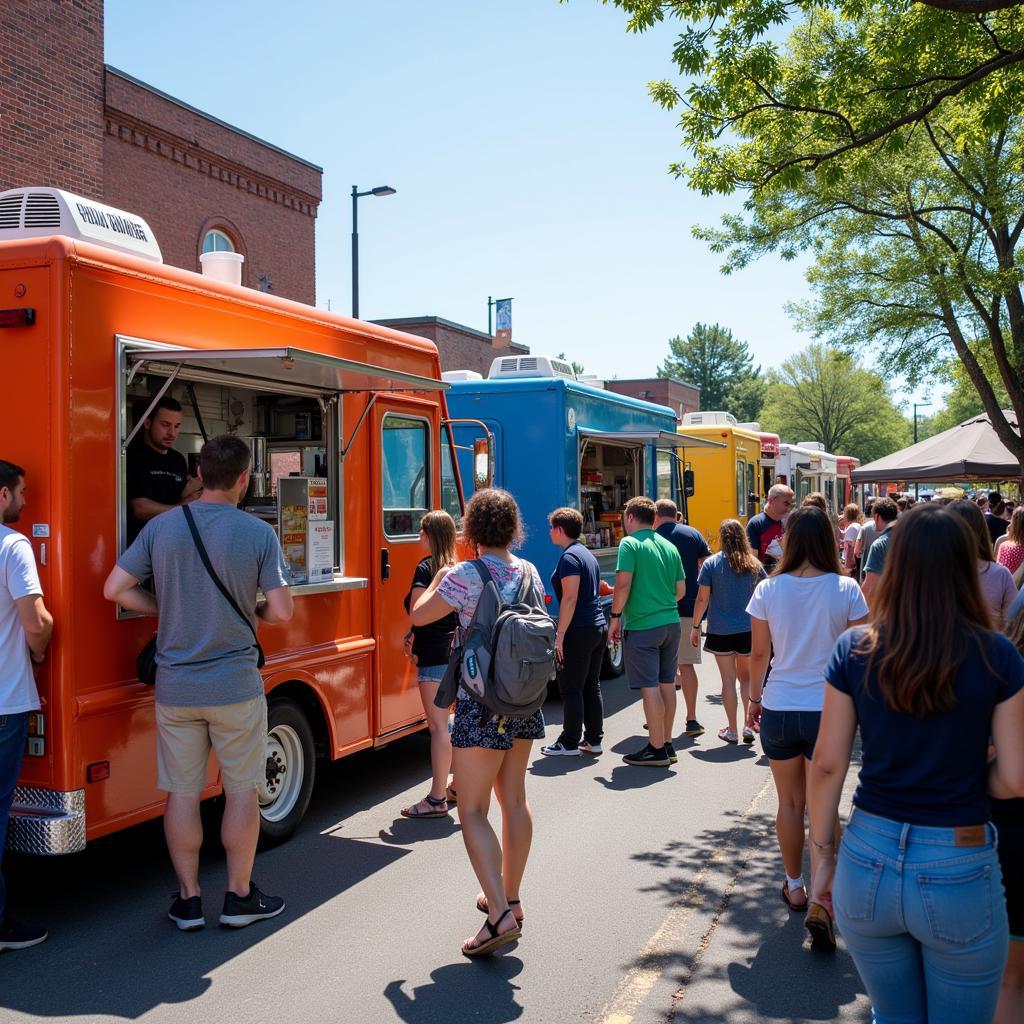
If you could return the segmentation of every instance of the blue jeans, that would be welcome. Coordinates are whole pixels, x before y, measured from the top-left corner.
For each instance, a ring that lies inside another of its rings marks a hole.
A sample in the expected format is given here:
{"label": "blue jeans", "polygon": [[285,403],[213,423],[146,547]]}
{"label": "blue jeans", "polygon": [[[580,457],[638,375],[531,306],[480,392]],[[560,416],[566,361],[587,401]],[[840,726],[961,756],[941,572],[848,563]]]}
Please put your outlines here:
{"label": "blue jeans", "polygon": [[995,829],[989,824],[983,826],[982,845],[956,845],[956,829],[905,824],[855,809],[841,843],[833,890],[836,920],[871,1000],[876,1024],[989,1024],[994,1014],[1008,950],[1008,926],[1001,872],[995,846]]}
{"label": "blue jeans", "polygon": [[[23,713],[0,715],[0,860],[2,860],[11,805],[24,754],[28,724],[28,712]],[[3,919],[6,903],[6,885],[0,872],[0,923]]]}

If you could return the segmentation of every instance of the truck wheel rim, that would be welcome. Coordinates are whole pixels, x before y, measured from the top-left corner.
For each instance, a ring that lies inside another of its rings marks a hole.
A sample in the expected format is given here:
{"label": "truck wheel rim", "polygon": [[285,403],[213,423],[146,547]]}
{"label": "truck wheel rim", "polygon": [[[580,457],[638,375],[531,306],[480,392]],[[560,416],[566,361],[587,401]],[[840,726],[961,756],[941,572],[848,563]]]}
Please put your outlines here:
{"label": "truck wheel rim", "polygon": [[297,732],[289,726],[283,724],[273,727],[268,733],[266,778],[260,786],[258,792],[261,815],[266,821],[275,822],[282,820],[293,810],[298,798],[305,772],[303,749]]}
{"label": "truck wheel rim", "polygon": [[623,652],[622,643],[609,647],[609,659],[612,666],[617,669],[621,666],[623,658]]}

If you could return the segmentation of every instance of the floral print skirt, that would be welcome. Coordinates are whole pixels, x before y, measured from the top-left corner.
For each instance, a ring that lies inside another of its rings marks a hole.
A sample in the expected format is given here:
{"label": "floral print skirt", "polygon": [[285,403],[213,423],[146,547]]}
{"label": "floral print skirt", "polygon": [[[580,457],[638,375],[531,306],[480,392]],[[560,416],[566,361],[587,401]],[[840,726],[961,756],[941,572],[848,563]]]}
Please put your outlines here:
{"label": "floral print skirt", "polygon": [[463,695],[461,690],[456,703],[451,739],[454,747],[463,748],[475,747],[503,751],[511,749],[514,741],[520,739],[536,740],[544,738],[545,730],[543,711],[539,709],[528,717],[499,716],[491,713],[484,705],[472,698]]}

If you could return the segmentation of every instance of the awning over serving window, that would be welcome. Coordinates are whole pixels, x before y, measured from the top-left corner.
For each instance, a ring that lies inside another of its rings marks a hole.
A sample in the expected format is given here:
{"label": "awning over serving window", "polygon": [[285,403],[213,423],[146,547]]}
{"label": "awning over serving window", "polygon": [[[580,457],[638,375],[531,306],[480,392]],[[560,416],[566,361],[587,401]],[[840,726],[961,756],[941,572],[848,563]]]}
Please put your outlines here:
{"label": "awning over serving window", "polygon": [[580,428],[578,432],[580,436],[596,442],[611,444],[626,447],[638,447],[651,444],[660,449],[701,448],[714,448],[727,447],[724,443],[687,434],[665,431],[610,432]]}
{"label": "awning over serving window", "polygon": [[138,366],[140,371],[173,372],[175,367],[200,369],[213,373],[228,374],[267,384],[291,384],[328,392],[406,391],[433,392],[447,390],[450,386],[447,382],[361,362],[290,347],[246,349],[188,349],[168,348],[127,349],[126,357],[130,365]]}

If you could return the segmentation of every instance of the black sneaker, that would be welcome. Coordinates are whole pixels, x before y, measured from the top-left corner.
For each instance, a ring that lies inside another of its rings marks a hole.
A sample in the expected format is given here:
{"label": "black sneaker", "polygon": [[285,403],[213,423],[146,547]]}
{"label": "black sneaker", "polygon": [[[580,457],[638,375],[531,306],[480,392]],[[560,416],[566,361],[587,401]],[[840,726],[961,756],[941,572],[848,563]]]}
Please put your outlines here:
{"label": "black sneaker", "polygon": [[206,924],[200,895],[185,899],[179,893],[172,904],[168,912],[168,916],[181,931],[190,931],[202,929]]}
{"label": "black sneaker", "polygon": [[695,737],[703,735],[705,731],[704,727],[696,720],[687,720],[686,727],[684,735],[691,737]]}
{"label": "black sneaker", "polygon": [[674,764],[678,762],[678,757],[675,751],[672,743],[665,743],[665,749],[670,763]]}
{"label": "black sneaker", "polygon": [[644,748],[633,754],[624,756],[623,761],[627,764],[640,766],[667,767],[671,762],[665,748],[656,749],[649,742]]}
{"label": "black sneaker", "polygon": [[18,950],[26,948],[42,943],[48,936],[47,930],[40,927],[21,924],[5,916],[0,924],[0,952]]}
{"label": "black sneaker", "polygon": [[225,893],[223,912],[220,917],[220,924],[237,928],[245,927],[260,920],[276,916],[282,912],[286,904],[282,898],[268,895],[259,890],[255,883],[250,882],[250,889],[247,897],[241,897],[230,891]]}

